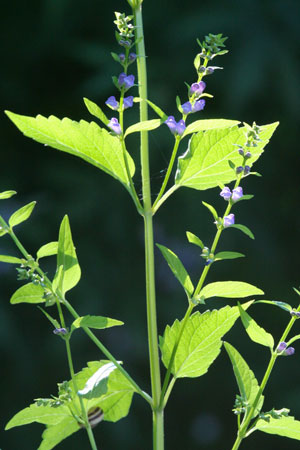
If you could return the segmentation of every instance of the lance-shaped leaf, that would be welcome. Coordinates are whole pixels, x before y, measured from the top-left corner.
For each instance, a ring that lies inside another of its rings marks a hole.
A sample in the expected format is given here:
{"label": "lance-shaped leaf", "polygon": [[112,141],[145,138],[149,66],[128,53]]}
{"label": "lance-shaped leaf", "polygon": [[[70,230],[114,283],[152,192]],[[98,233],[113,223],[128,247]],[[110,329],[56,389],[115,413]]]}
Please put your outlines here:
{"label": "lance-shaped leaf", "polygon": [[214,261],[218,261],[223,260],[241,258],[239,257],[244,257],[245,255],[238,252],[224,251],[215,254]]}
{"label": "lance-shaped leaf", "polygon": [[227,228],[227,229],[231,228],[235,228],[240,230],[241,231],[245,234],[252,239],[255,239],[254,235],[250,229],[244,225],[240,224],[234,224]]}
{"label": "lance-shaped leaf", "polygon": [[51,242],[44,245],[37,251],[37,259],[39,259],[43,257],[47,257],[49,256],[56,255],[58,251],[58,242],[56,241],[52,242]]}
{"label": "lance-shaped leaf", "polygon": [[0,255],[0,262],[15,264],[21,264],[25,261],[21,259],[13,256],[5,255]]}
{"label": "lance-shaped leaf", "polygon": [[271,334],[267,332],[261,327],[257,324],[255,320],[245,311],[243,309],[240,305],[238,305],[240,310],[241,319],[247,333],[251,340],[261,345],[269,347],[272,350],[274,346],[274,340]]}
{"label": "lance-shaped leaf", "polygon": [[7,430],[17,426],[20,426],[36,422],[44,424],[55,425],[62,421],[66,418],[70,416],[70,412],[68,408],[62,405],[57,408],[55,408],[48,406],[39,406],[35,403],[28,407],[18,412],[7,424],[5,428]]}
{"label": "lance-shaped leaf", "polygon": [[86,316],[80,317],[75,320],[72,324],[72,328],[89,327],[89,328],[98,329],[102,329],[109,328],[115,326],[123,325],[124,323],[121,321],[101,316],[92,316],[88,315]]}
{"label": "lance-shaped leaf", "polygon": [[[232,364],[235,376],[239,389],[240,394],[243,399],[248,402],[248,410],[250,409],[254,402],[257,394],[259,390],[259,386],[254,374],[240,354],[233,346],[226,342],[224,342],[224,345]],[[261,395],[254,417],[258,414],[262,407],[264,398]]]}
{"label": "lance-shaped leaf", "polygon": [[[209,367],[218,356],[222,343],[222,338],[232,327],[239,316],[239,311],[237,307],[231,307],[227,306],[219,310],[207,311],[202,314],[198,311],[189,317],[180,340],[172,368],[172,373],[176,378],[187,377],[197,377],[206,373]],[[176,320],[171,327],[167,326],[163,336],[160,340],[160,346],[162,354],[162,360],[165,366],[168,367],[173,349],[177,341],[181,327],[181,322]],[[252,302],[245,304],[244,307],[248,307]]]}
{"label": "lance-shaped leaf", "polygon": [[204,245],[202,241],[194,234],[188,231],[186,233],[188,241],[193,244],[200,247],[202,250],[204,246]]}
{"label": "lance-shaped leaf", "polygon": [[293,309],[288,303],[280,301],[270,300],[258,300],[260,301],[256,301],[256,303],[264,303],[272,305],[280,308],[284,310],[289,312]]}
{"label": "lance-shaped leaf", "polygon": [[213,216],[213,218],[217,221],[218,219],[218,215],[214,207],[211,205],[203,201],[202,200],[202,204],[210,211]]}
{"label": "lance-shaped leaf", "polygon": [[[9,117],[24,135],[46,145],[79,157],[102,170],[117,179],[130,191],[130,186],[124,161],[122,146],[119,138],[111,135],[104,129],[100,128],[94,121],[90,123],[83,120],[79,122],[73,121],[67,118],[61,120],[53,116],[46,118],[40,115],[35,118],[26,116],[18,115],[11,112],[6,112]],[[127,154],[128,165],[131,176],[133,176],[135,168],[132,158]]]}
{"label": "lance-shaped leaf", "polygon": [[25,303],[43,303],[46,301],[43,297],[44,293],[44,289],[38,284],[29,283],[25,285],[24,285],[17,290],[13,295],[10,300],[11,305],[12,304]]}
{"label": "lance-shaped leaf", "polygon": [[11,215],[10,219],[9,220],[9,224],[10,228],[12,228],[17,225],[27,220],[30,216],[36,204],[36,202],[34,201],[30,203],[21,208]]}
{"label": "lance-shaped leaf", "polygon": [[97,104],[86,98],[84,98],[84,102],[87,108],[90,113],[91,114],[96,117],[100,120],[106,125],[109,123],[109,119],[107,118],[105,114],[102,110]]}
{"label": "lance-shaped leaf", "polygon": [[67,291],[76,286],[80,279],[81,273],[80,267],[77,258],[75,248],[73,243],[72,236],[68,216],[65,216],[61,224],[59,232],[58,248],[57,261],[57,267],[62,266],[63,270],[62,292],[63,294]]}
{"label": "lance-shaped leaf", "polygon": [[194,287],[190,278],[185,268],[180,260],[176,254],[166,247],[162,245],[156,244],[162,253],[168,264],[173,273],[185,290],[188,295],[191,296],[194,290]]}
{"label": "lance-shaped leaf", "polygon": [[5,191],[1,193],[0,194],[0,200],[2,199],[6,199],[10,198],[14,195],[18,193],[17,192],[12,190],[8,190],[10,191]]}
{"label": "lance-shaped leaf", "polygon": [[72,416],[70,416],[65,419],[59,423],[55,425],[47,426],[46,430],[42,433],[42,441],[37,450],[51,450],[55,447],[62,441],[77,431],[80,430],[80,426]]}
{"label": "lance-shaped leaf", "polygon": [[[178,166],[175,178],[175,185],[174,189],[184,186],[196,189],[203,190],[218,186],[222,183],[226,184],[236,179],[235,171],[230,168],[228,161],[230,160],[237,166],[241,165],[243,160],[241,155],[237,151],[237,145],[244,145],[246,128],[234,126],[230,128],[221,128],[208,130],[204,132],[201,131],[193,136],[189,142],[188,148],[184,155],[178,159]],[[251,149],[252,157],[250,161],[251,164],[258,159],[273,133],[278,125],[278,122],[273,124],[262,126],[260,136],[261,140],[255,148]]]}
{"label": "lance-shaped leaf", "polygon": [[254,428],[269,434],[274,434],[298,440],[300,440],[300,421],[291,416],[286,417],[282,417],[278,419],[275,419],[271,417],[269,422],[259,419]]}
{"label": "lance-shaped leaf", "polygon": [[137,132],[144,131],[148,131],[153,130],[159,127],[162,123],[163,122],[159,119],[151,119],[153,120],[149,120],[137,123],[127,128],[124,137],[125,137],[132,133]]}
{"label": "lance-shaped leaf", "polygon": [[206,120],[198,120],[194,122],[187,126],[185,131],[182,136],[182,138],[189,134],[197,132],[211,129],[222,128],[228,128],[239,124],[241,122],[240,121],[224,119],[210,119]]}
{"label": "lance-shaped leaf", "polygon": [[233,298],[244,298],[250,296],[259,295],[263,295],[264,293],[262,290],[250,284],[244,282],[234,281],[226,281],[222,282],[217,282],[211,283],[205,286],[201,291],[199,295],[208,298],[214,297]]}

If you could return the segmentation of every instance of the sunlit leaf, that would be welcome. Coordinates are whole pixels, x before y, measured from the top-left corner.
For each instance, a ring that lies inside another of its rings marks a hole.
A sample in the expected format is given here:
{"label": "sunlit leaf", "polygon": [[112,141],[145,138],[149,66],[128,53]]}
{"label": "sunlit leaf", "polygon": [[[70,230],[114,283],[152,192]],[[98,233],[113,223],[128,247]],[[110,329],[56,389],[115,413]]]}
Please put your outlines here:
{"label": "sunlit leaf", "polygon": [[202,250],[204,246],[204,245],[202,241],[194,234],[188,231],[186,233],[188,241],[193,244],[199,246]]}
{"label": "sunlit leaf", "polygon": [[123,325],[124,323],[121,321],[101,316],[92,316],[88,315],[86,316],[80,317],[75,320],[72,324],[72,328],[89,327],[89,328],[98,329],[102,329],[109,328],[115,326]]}
{"label": "sunlit leaf", "polygon": [[300,421],[291,416],[286,417],[282,417],[278,419],[273,419],[271,416],[269,422],[259,419],[254,428],[269,434],[274,434],[294,439],[300,440]]}
{"label": "sunlit leaf", "polygon": [[0,262],[15,264],[21,264],[25,261],[21,259],[16,257],[5,255],[0,255]]}
{"label": "sunlit leaf", "polygon": [[264,346],[268,347],[272,350],[274,346],[274,340],[271,334],[267,332],[261,327],[257,324],[255,320],[245,311],[239,304],[241,319],[243,324],[248,335],[252,341]]}
{"label": "sunlit leaf", "polygon": [[242,257],[246,256],[245,255],[238,252],[224,251],[223,252],[219,252],[215,254],[214,262],[215,261],[231,259],[234,259]]}
{"label": "sunlit leaf", "polygon": [[55,425],[47,426],[46,430],[42,433],[42,441],[37,450],[51,450],[55,447],[62,441],[68,437],[72,434],[80,429],[80,426],[72,416],[69,416],[59,423]]}
{"label": "sunlit leaf", "polygon": [[12,304],[25,303],[43,303],[46,301],[43,297],[44,293],[44,289],[38,284],[29,283],[25,285],[24,285],[17,290],[13,295],[10,300],[11,305]]}
{"label": "sunlit leaf", "polygon": [[30,216],[36,204],[36,202],[34,201],[30,203],[21,208],[14,213],[13,213],[9,219],[9,224],[10,228],[12,228],[17,225],[27,220]]}
{"label": "sunlit leaf", "polygon": [[142,131],[146,131],[153,130],[159,127],[162,123],[163,122],[159,119],[154,119],[152,120],[148,120],[143,122],[139,122],[127,128],[124,137],[125,137],[132,133]]}
{"label": "sunlit leaf", "polygon": [[109,123],[109,119],[106,116],[102,110],[97,104],[86,98],[84,98],[84,102],[90,114],[96,117],[106,125]]}
{"label": "sunlit leaf", "polygon": [[212,119],[204,120],[206,119],[202,120],[198,120],[192,123],[187,126],[185,131],[182,136],[182,138],[189,134],[197,132],[211,129],[222,128],[226,128],[234,126],[239,124],[241,122],[240,121],[224,119]]}
{"label": "sunlit leaf", "polygon": [[20,426],[36,422],[44,424],[55,425],[62,421],[70,415],[69,408],[62,406],[55,408],[48,406],[38,406],[34,403],[28,407],[18,412],[7,424],[5,429],[7,430],[17,426]]}
{"label": "sunlit leaf", "polygon": [[39,259],[43,257],[46,257],[56,255],[58,251],[58,242],[56,241],[52,242],[51,242],[44,245],[37,251],[37,259]]}
{"label": "sunlit leaf", "polygon": [[262,290],[250,284],[244,282],[234,281],[225,281],[223,282],[217,282],[211,283],[207,285],[201,290],[200,295],[206,298],[216,297],[233,298],[241,298],[258,295],[263,295],[264,293]]}
{"label": "sunlit leaf", "polygon": [[82,397],[89,399],[95,398],[99,397],[107,392],[108,388],[108,379],[110,375],[116,368],[116,367],[111,361],[100,368],[88,379],[84,388],[78,391],[78,394]]}
{"label": "sunlit leaf", "polygon": [[234,228],[238,229],[244,233],[245,234],[252,239],[255,239],[254,235],[249,228],[244,225],[238,224],[234,224],[227,228]]}
{"label": "sunlit leaf", "polygon": [[14,195],[18,193],[17,192],[12,190],[8,190],[10,191],[5,191],[1,193],[0,194],[0,200],[2,199],[6,199],[10,198]]}

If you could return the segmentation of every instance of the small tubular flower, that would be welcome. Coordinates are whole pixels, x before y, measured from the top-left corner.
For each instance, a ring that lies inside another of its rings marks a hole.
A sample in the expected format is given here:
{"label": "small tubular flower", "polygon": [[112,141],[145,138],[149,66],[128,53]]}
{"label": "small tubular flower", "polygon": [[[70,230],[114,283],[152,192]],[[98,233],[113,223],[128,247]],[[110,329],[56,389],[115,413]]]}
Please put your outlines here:
{"label": "small tubular flower", "polygon": [[292,356],[295,352],[295,349],[293,347],[289,347],[284,351],[284,355],[288,356]]}
{"label": "small tubular flower", "polygon": [[229,215],[224,217],[223,223],[223,227],[226,228],[234,224],[235,222],[235,215],[233,214],[229,214]]}
{"label": "small tubular flower", "polygon": [[133,106],[133,96],[127,96],[129,97],[125,97],[123,101],[123,105],[124,109],[125,109],[129,108]]}
{"label": "small tubular flower", "polygon": [[231,197],[232,194],[229,188],[225,186],[222,190],[220,194],[220,196],[224,198],[224,200],[229,201]]}
{"label": "small tubular flower", "polygon": [[134,75],[129,75],[127,76],[124,72],[120,74],[118,78],[118,84],[120,88],[123,87],[127,90],[133,86],[135,78]]}
{"label": "small tubular flower", "polygon": [[203,110],[205,106],[205,100],[203,99],[196,101],[192,107],[192,112],[197,112]]}
{"label": "small tubular flower", "polygon": [[203,81],[198,82],[200,83],[193,83],[190,88],[190,95],[196,95],[197,97],[201,95],[205,89],[206,85],[207,84]]}
{"label": "small tubular flower", "polygon": [[177,123],[175,120],[174,116],[169,116],[165,122],[164,122],[168,127],[172,133],[172,134],[181,136],[184,132],[186,127],[185,123],[183,119],[181,120]]}
{"label": "small tubular flower", "polygon": [[238,186],[240,187],[238,187],[234,189],[233,189],[232,193],[232,197],[231,197],[233,202],[235,202],[243,197],[243,191],[242,187]]}
{"label": "small tubular flower", "polygon": [[105,104],[110,108],[114,110],[117,110],[119,107],[119,101],[118,103],[115,97],[116,96],[111,96],[106,100]]}
{"label": "small tubular flower", "polygon": [[121,127],[119,123],[117,118],[112,118],[108,124],[107,125],[112,131],[118,135],[121,135],[122,132]]}
{"label": "small tubular flower", "polygon": [[277,353],[280,353],[284,351],[287,347],[287,346],[286,342],[282,342],[284,341],[280,342],[276,350]]}
{"label": "small tubular flower", "polygon": [[187,115],[188,114],[192,112],[192,106],[190,102],[189,101],[185,103],[181,105],[181,106],[183,113]]}

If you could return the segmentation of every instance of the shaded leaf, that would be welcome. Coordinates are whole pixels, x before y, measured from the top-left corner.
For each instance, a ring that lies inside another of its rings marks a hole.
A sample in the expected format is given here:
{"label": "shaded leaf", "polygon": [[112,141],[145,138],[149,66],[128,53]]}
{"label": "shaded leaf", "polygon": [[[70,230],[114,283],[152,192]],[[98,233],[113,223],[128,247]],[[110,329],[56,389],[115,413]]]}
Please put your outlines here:
{"label": "shaded leaf", "polygon": [[21,208],[14,213],[13,213],[9,219],[9,224],[10,228],[12,228],[17,225],[27,220],[30,216],[36,204],[36,202],[34,201],[30,203]]}
{"label": "shaded leaf", "polygon": [[87,381],[83,389],[78,391],[78,395],[87,399],[97,398],[106,393],[108,389],[108,381],[109,375],[117,368],[111,361],[97,370]]}
{"label": "shaded leaf", "polygon": [[58,251],[58,243],[57,241],[53,241],[42,246],[37,252],[37,259],[44,257],[56,255]]}
{"label": "shaded leaf", "polygon": [[244,233],[245,234],[252,239],[256,239],[255,238],[253,234],[249,228],[244,225],[238,224],[234,224],[229,227],[226,228],[234,228],[238,229]]}
{"label": "shaded leaf", "polygon": [[245,255],[238,252],[225,251],[223,252],[219,252],[216,254],[215,255],[214,261],[224,260],[229,259],[234,259],[242,257],[245,257]]}
{"label": "shaded leaf", "polygon": [[8,190],[10,191],[5,191],[1,193],[0,194],[0,200],[2,199],[6,199],[10,198],[14,195],[18,193],[17,192],[12,190]]}
{"label": "shaded leaf", "polygon": [[5,428],[7,430],[17,426],[20,426],[36,422],[44,424],[54,425],[62,421],[66,418],[70,416],[70,412],[68,408],[64,406],[62,406],[55,408],[48,406],[38,406],[34,403],[28,407],[18,412],[8,423]]}
{"label": "shaded leaf", "polygon": [[24,285],[17,290],[13,295],[10,300],[11,305],[12,304],[25,303],[43,303],[46,301],[43,297],[44,293],[44,289],[38,284],[29,283],[25,285]]}
{"label": "shaded leaf", "polygon": [[222,128],[226,128],[234,126],[239,124],[241,122],[240,121],[224,119],[212,119],[204,120],[206,119],[202,120],[198,120],[192,123],[187,126],[185,131],[182,136],[182,138],[189,134],[197,132],[211,129]]}
{"label": "shaded leaf", "polygon": [[13,256],[4,255],[0,255],[0,262],[15,264],[21,264],[25,261],[21,259]]}
{"label": "shaded leaf", "polygon": [[274,340],[271,334],[267,332],[261,327],[257,324],[255,320],[245,311],[238,304],[240,311],[241,319],[247,333],[251,340],[261,345],[269,347],[272,350],[274,346]]}
{"label": "shaded leaf", "polygon": [[211,205],[203,201],[202,202],[202,203],[211,213],[216,221],[218,220],[218,215],[214,207]]}
{"label": "shaded leaf", "polygon": [[270,300],[260,300],[255,302],[256,303],[263,303],[270,304],[274,306],[276,306],[286,311],[290,312],[292,309],[292,307],[288,304],[284,302],[280,301]]}
{"label": "shaded leaf", "polygon": [[80,317],[75,320],[72,324],[72,328],[89,327],[89,328],[98,329],[102,329],[109,328],[115,326],[123,325],[124,323],[121,321],[101,316],[92,316],[88,315],[86,316]]}
{"label": "shaded leaf", "polygon": [[42,433],[42,441],[38,449],[39,450],[50,450],[57,446],[61,442],[72,434],[80,429],[80,426],[72,416],[69,416],[59,423],[55,425],[47,426],[46,430]]}
{"label": "shaded leaf", "polygon": [[51,315],[47,313],[43,308],[39,307],[38,307],[40,310],[47,318],[52,324],[54,327],[55,328],[59,328],[61,327],[58,321],[50,316]]}
{"label": "shaded leaf", "polygon": [[258,295],[262,295],[265,293],[258,288],[250,284],[244,282],[234,281],[226,281],[222,282],[217,282],[211,283],[205,286],[201,291],[199,295],[208,298],[214,297],[235,298],[242,298],[250,296]]}
{"label": "shaded leaf", "polygon": [[194,287],[190,278],[187,272],[182,263],[176,254],[166,247],[160,244],[156,244],[162,253],[168,264],[173,273],[185,290],[190,297],[193,293]]}

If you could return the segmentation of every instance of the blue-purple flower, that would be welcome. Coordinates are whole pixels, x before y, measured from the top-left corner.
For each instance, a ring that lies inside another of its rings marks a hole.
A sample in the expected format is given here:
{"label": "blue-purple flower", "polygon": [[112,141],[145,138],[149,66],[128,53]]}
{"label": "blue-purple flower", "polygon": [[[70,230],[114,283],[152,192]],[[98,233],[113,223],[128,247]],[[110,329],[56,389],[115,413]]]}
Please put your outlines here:
{"label": "blue-purple flower", "polygon": [[129,97],[125,97],[123,101],[123,105],[124,109],[125,109],[129,108],[133,106],[133,96],[127,96]]}
{"label": "blue-purple flower", "polygon": [[125,60],[125,55],[126,54],[122,53],[118,55],[119,57],[120,62],[124,62]]}
{"label": "blue-purple flower", "polygon": [[232,197],[231,197],[233,202],[235,202],[243,197],[243,191],[242,187],[238,186],[240,187],[238,187],[234,189],[233,189],[232,193]]}
{"label": "blue-purple flower", "polygon": [[118,83],[119,87],[123,87],[127,90],[133,86],[135,78],[134,75],[126,75],[124,72],[120,74],[118,78]]}
{"label": "blue-purple flower", "polygon": [[190,95],[196,95],[198,97],[202,94],[205,89],[206,85],[207,84],[203,81],[198,82],[200,83],[193,83],[190,88]]}
{"label": "blue-purple flower", "polygon": [[235,222],[235,215],[233,214],[229,214],[229,215],[224,217],[223,222],[223,227],[226,228],[234,224]]}
{"label": "blue-purple flower", "polygon": [[111,96],[106,100],[105,104],[109,107],[114,110],[117,110],[119,107],[119,103],[116,99],[115,96]]}
{"label": "blue-purple flower", "polygon": [[130,62],[134,62],[136,60],[137,56],[134,52],[131,52],[129,55],[129,60]]}
{"label": "blue-purple flower", "polygon": [[294,354],[295,353],[295,349],[293,347],[289,347],[284,351],[284,355],[286,356],[290,356]]}
{"label": "blue-purple flower", "polygon": [[107,125],[112,131],[118,135],[120,135],[122,132],[121,127],[119,123],[117,118],[112,118],[108,124]]}
{"label": "blue-purple flower", "polygon": [[55,328],[53,331],[54,334],[59,335],[66,335],[68,333],[66,329],[67,328]]}
{"label": "blue-purple flower", "polygon": [[229,201],[231,197],[232,194],[230,189],[228,188],[230,187],[224,187],[221,192],[220,195],[221,196],[225,199],[223,200]]}
{"label": "blue-purple flower", "polygon": [[182,119],[178,122],[176,122],[174,116],[169,116],[165,122],[164,122],[169,128],[172,133],[172,134],[181,136],[184,132],[186,128],[186,126],[184,120]]}
{"label": "blue-purple flower", "polygon": [[279,353],[280,353],[284,351],[287,347],[287,346],[286,342],[280,342],[276,350],[278,354]]}
{"label": "blue-purple flower", "polygon": [[196,101],[193,105],[188,101],[181,105],[182,110],[185,115],[188,115],[186,114],[197,112],[204,109],[205,104],[205,100],[203,99]]}

